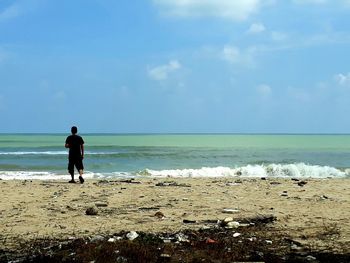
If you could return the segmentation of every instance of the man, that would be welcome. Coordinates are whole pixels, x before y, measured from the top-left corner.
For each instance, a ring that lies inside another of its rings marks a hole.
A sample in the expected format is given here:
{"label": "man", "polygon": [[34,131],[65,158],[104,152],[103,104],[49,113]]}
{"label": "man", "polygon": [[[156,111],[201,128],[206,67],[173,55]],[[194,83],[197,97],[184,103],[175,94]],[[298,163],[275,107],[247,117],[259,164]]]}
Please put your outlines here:
{"label": "man", "polygon": [[74,179],[74,167],[76,167],[79,172],[79,179],[80,183],[84,183],[84,181],[83,176],[82,178],[84,168],[83,164],[84,152],[84,141],[81,136],[77,135],[78,129],[74,125],[71,129],[71,131],[72,135],[71,135],[66,138],[65,147],[70,149],[69,150],[69,157],[68,170],[70,174],[72,179],[68,182],[71,183],[77,183]]}

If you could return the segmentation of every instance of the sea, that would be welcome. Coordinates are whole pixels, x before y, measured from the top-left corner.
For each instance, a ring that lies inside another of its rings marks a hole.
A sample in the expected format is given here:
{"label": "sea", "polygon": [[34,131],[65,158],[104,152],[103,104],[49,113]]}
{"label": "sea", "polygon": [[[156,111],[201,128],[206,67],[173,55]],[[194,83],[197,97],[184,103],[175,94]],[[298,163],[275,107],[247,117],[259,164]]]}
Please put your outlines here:
{"label": "sea", "polygon": [[[84,162],[86,178],[103,179],[148,177],[175,177],[179,178],[192,177],[198,178],[209,177],[226,177],[230,178],[249,177],[320,178],[350,178],[350,135],[271,134],[80,134],[85,142],[85,155]],[[5,180],[17,179],[22,180],[69,180],[70,176],[67,171],[68,151],[64,146],[65,140],[69,134],[0,134],[0,179]]]}

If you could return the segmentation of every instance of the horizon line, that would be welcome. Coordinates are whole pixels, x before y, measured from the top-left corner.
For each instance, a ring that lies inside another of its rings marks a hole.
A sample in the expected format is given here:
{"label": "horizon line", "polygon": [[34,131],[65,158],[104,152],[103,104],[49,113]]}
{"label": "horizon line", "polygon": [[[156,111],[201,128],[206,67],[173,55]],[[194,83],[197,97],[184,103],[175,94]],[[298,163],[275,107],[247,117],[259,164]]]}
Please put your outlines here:
{"label": "horizon line", "polygon": [[[88,132],[86,133],[79,133],[77,134],[92,135],[350,135],[350,133],[307,133],[303,132],[299,133],[289,132],[270,132],[272,133],[266,132]],[[61,135],[70,134],[70,132],[0,132],[0,135]]]}

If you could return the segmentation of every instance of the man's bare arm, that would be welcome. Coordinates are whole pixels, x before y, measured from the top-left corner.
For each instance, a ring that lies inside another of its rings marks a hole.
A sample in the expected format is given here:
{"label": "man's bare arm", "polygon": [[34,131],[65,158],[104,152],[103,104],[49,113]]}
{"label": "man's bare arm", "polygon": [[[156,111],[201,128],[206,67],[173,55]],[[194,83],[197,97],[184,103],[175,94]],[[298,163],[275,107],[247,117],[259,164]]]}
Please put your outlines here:
{"label": "man's bare arm", "polygon": [[67,142],[65,145],[65,148],[69,148],[69,144]]}

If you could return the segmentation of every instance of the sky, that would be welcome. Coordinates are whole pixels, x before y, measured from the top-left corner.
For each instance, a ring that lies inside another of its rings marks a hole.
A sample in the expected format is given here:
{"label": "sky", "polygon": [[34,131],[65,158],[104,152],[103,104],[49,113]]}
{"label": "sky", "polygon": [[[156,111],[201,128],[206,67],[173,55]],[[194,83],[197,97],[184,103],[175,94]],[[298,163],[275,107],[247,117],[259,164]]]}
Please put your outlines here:
{"label": "sky", "polygon": [[71,125],[77,125],[81,133],[326,133],[350,133],[350,0],[116,0],[0,0],[0,133],[48,133],[69,132]]}

